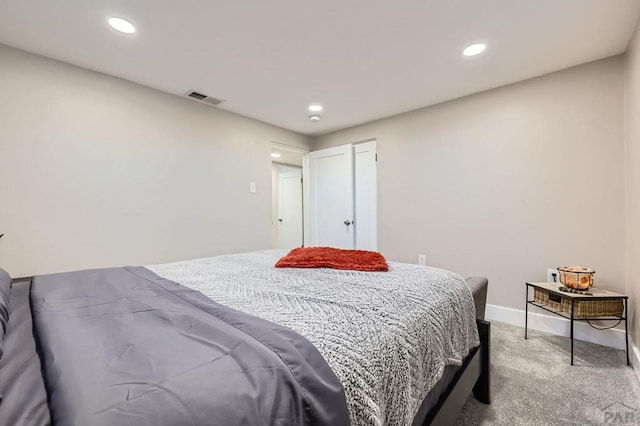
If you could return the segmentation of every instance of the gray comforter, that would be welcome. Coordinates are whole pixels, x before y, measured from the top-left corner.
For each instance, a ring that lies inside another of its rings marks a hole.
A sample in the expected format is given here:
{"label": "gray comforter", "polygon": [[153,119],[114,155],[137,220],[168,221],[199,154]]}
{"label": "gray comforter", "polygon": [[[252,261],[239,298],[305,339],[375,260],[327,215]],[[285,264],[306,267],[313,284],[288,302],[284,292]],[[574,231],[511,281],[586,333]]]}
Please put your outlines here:
{"label": "gray comforter", "polygon": [[450,272],[433,268],[390,262],[390,272],[363,272],[326,269],[281,269],[272,267],[285,251],[264,251],[252,253],[217,257],[148,267],[159,275],[199,291],[217,302],[292,329],[303,335],[316,346],[344,386],[352,425],[410,425],[421,402],[442,375],[446,365],[459,365],[471,349],[479,344],[473,298],[462,278]]}
{"label": "gray comforter", "polygon": [[55,425],[101,426],[274,425],[348,425],[349,417],[341,384],[320,354],[306,339],[292,330],[223,306],[197,292],[157,276],[144,267],[93,270],[35,277],[31,290],[31,300],[34,330],[41,353],[42,365],[52,420]]}

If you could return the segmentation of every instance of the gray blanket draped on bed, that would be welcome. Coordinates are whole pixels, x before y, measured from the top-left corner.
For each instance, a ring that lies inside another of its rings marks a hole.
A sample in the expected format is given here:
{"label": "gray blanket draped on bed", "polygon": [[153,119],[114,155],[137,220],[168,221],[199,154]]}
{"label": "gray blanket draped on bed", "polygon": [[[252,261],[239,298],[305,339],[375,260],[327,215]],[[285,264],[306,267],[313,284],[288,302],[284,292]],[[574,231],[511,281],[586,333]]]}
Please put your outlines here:
{"label": "gray blanket draped on bed", "polygon": [[229,308],[213,301],[200,293],[159,277],[144,267],[93,270],[35,277],[31,291],[31,300],[34,329],[41,355],[52,420],[55,425],[107,426],[242,425],[348,425],[349,419],[342,386],[315,347],[299,334],[289,329]]}
{"label": "gray blanket draped on bed", "polygon": [[442,376],[446,365],[459,365],[472,348],[479,344],[473,298],[468,287],[460,276],[441,269],[390,262],[390,272],[368,272],[320,269],[273,268],[274,264],[286,251],[271,250],[259,252],[223,256],[147,267],[159,275],[199,291],[222,304],[290,328],[303,335],[318,348],[344,386],[352,426],[395,425],[411,425],[421,402]]}

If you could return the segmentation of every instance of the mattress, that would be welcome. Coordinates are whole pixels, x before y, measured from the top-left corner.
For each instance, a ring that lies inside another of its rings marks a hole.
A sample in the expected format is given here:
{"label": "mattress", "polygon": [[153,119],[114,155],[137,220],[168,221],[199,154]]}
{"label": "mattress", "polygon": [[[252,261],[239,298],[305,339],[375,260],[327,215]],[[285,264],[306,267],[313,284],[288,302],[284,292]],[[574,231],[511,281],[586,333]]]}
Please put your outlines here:
{"label": "mattress", "polygon": [[224,305],[290,328],[304,336],[318,348],[344,387],[352,426],[389,425],[411,425],[422,403],[443,376],[447,366],[459,366],[471,349],[479,344],[473,297],[464,280],[454,273],[435,268],[390,262],[390,272],[367,272],[326,269],[273,268],[274,263],[287,252],[278,250],[223,256],[146,267],[158,275],[198,291]]}

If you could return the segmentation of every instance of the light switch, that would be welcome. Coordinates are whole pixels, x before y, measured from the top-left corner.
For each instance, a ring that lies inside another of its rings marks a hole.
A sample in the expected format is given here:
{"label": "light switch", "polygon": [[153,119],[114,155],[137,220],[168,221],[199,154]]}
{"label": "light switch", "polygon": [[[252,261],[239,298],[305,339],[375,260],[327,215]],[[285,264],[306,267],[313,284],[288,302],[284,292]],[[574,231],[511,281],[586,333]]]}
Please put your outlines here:
{"label": "light switch", "polygon": [[257,192],[256,187],[256,182],[250,182],[249,189],[250,193],[255,193]]}

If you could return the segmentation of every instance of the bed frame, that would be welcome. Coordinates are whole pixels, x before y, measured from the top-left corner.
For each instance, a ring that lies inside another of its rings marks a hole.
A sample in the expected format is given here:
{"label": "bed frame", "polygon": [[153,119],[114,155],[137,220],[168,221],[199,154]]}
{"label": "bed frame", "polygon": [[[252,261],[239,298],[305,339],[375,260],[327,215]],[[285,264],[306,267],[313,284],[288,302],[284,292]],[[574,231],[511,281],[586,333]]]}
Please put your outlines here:
{"label": "bed frame", "polygon": [[490,389],[490,323],[484,320],[476,319],[480,340],[480,345],[472,350],[463,362],[462,366],[458,369],[449,385],[440,397],[436,405],[427,414],[421,424],[419,419],[414,420],[414,425],[454,425],[471,392],[480,403],[491,404]]}

